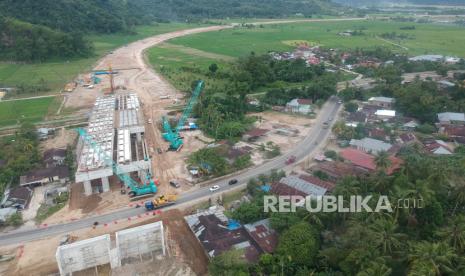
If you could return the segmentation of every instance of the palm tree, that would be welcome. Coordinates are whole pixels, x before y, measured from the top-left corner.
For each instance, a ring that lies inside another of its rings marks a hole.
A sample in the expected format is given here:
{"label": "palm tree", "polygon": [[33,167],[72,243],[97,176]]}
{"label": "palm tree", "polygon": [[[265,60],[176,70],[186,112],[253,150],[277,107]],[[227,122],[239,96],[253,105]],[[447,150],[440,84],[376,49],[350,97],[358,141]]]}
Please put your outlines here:
{"label": "palm tree", "polygon": [[442,242],[435,243],[424,241],[411,244],[410,253],[408,256],[410,263],[409,275],[420,275],[419,272],[423,275],[434,275],[439,276],[445,273],[450,273],[454,271],[454,261],[458,257],[453,248],[447,244]]}
{"label": "palm tree", "polygon": [[437,231],[437,235],[445,242],[449,244],[459,252],[463,252],[465,249],[465,216],[461,215],[453,218],[449,222],[446,226]]}
{"label": "palm tree", "polygon": [[385,151],[382,151],[378,152],[375,158],[375,164],[378,170],[383,171],[385,171],[391,164],[391,162],[389,158],[389,154]]}
{"label": "palm tree", "polygon": [[405,234],[397,232],[398,224],[392,219],[376,219],[369,227],[372,233],[371,235],[372,241],[376,248],[380,249],[383,254],[390,254],[397,250],[401,250],[403,243],[401,241],[407,237]]}
{"label": "palm tree", "polygon": [[390,267],[386,266],[385,261],[382,257],[378,257],[369,263],[370,264],[356,275],[357,276],[387,276],[391,275],[392,270]]}
{"label": "palm tree", "polygon": [[455,200],[455,205],[453,210],[452,215],[456,215],[455,214],[459,205],[463,205],[465,202],[465,183],[463,182],[459,182],[458,184],[457,182],[453,188],[453,197]]}

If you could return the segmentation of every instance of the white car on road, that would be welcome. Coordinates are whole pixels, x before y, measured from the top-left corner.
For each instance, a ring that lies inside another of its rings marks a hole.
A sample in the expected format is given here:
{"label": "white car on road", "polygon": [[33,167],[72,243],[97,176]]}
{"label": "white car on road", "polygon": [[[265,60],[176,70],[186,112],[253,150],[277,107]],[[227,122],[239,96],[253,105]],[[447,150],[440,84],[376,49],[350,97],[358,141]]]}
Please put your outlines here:
{"label": "white car on road", "polygon": [[215,185],[209,188],[211,189],[208,189],[212,192],[216,191],[217,190],[221,188],[217,185]]}

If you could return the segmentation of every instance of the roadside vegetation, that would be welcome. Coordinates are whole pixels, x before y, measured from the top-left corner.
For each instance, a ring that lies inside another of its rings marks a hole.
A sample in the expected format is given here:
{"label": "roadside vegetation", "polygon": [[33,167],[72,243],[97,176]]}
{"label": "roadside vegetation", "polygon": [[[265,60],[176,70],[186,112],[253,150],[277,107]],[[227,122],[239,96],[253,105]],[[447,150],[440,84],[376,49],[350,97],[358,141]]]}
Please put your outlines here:
{"label": "roadside vegetation", "polygon": [[[381,195],[389,195],[393,206],[393,213],[310,213],[302,208],[295,213],[263,213],[263,197],[266,193],[259,189],[261,185],[269,183],[273,180],[264,176],[249,182],[247,189],[253,199],[233,211],[231,217],[243,223],[248,223],[270,217],[271,225],[280,235],[278,245],[274,254],[262,254],[257,264],[247,264],[233,253],[227,253],[214,258],[210,265],[211,275],[236,275],[240,273],[276,275],[283,273],[287,275],[462,275],[465,271],[464,261],[465,247],[465,212],[463,208],[465,187],[465,155],[457,154],[451,157],[440,157],[426,156],[413,148],[409,148],[402,153],[405,163],[401,171],[389,177],[381,171],[362,178],[347,177],[338,182],[333,194],[347,197],[355,195],[379,197]],[[411,200],[423,199],[423,206],[415,208],[404,208],[396,203],[399,198]]]}
{"label": "roadside vegetation", "polygon": [[2,137],[0,141],[0,160],[6,161],[6,164],[0,169],[0,193],[2,193],[9,182],[14,186],[19,183],[19,177],[27,171],[36,167],[40,164],[40,159],[38,147],[39,143],[34,127],[30,123],[25,123],[15,135]]}

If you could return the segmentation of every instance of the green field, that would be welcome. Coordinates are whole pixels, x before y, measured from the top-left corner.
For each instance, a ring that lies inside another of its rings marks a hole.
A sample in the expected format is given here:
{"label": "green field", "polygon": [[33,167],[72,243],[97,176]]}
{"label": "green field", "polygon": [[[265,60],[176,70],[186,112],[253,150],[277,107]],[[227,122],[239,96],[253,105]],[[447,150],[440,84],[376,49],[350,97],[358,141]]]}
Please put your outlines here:
{"label": "green field", "polygon": [[191,82],[194,80],[202,78],[207,82],[209,86],[219,85],[218,80],[214,80],[206,76],[208,72],[208,68],[212,63],[216,63],[220,69],[229,68],[228,60],[232,58],[227,56],[222,56],[219,58],[208,57],[202,52],[189,51],[189,48],[178,48],[166,43],[157,47],[151,48],[148,52],[149,61],[155,69],[160,72],[177,88],[184,91],[189,90]]}
{"label": "green field", "polygon": [[[343,49],[369,47],[373,47],[383,45],[397,50],[401,52],[406,52],[402,48],[388,43],[378,38],[379,34],[395,32],[399,34],[407,34],[413,38],[393,42],[409,49],[408,53],[412,55],[429,53],[453,55],[465,57],[465,28],[461,27],[430,24],[405,23],[382,21],[347,21],[343,22],[319,22],[266,25],[260,27],[249,29],[243,27],[215,32],[205,33],[173,39],[170,43],[198,49],[203,51],[237,57],[246,55],[252,51],[259,53],[265,53],[272,50],[277,51],[283,51],[293,49],[286,42],[294,40],[302,40],[327,47]],[[345,37],[338,35],[338,32],[349,30],[363,30],[364,35],[359,36]],[[415,26],[415,30],[401,30],[400,27]]]}
{"label": "green field", "polygon": [[[92,66],[99,58],[113,49],[131,42],[147,37],[180,29],[193,28],[201,25],[196,24],[171,23],[167,24],[159,24],[151,26],[141,26],[136,28],[137,34],[121,34],[99,35],[90,35],[89,38],[94,44],[96,56],[85,58],[69,60],[52,61],[43,63],[33,64],[20,64],[0,63],[0,86],[36,85],[43,80],[51,90],[49,93],[54,93],[63,88],[66,83],[70,81],[80,73],[87,70],[91,69]],[[29,94],[23,96],[34,96],[37,94]]]}
{"label": "green field", "polygon": [[48,112],[51,105],[56,99],[53,97],[48,97],[46,98],[10,101],[4,102],[0,102],[0,127],[16,124],[22,122],[36,122],[41,121]]}

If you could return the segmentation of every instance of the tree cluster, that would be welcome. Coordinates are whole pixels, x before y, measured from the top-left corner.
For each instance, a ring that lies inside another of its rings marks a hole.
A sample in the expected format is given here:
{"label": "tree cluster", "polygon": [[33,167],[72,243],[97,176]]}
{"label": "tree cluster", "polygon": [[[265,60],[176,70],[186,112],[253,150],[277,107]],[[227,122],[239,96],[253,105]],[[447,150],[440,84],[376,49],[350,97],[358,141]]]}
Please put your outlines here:
{"label": "tree cluster", "polygon": [[[279,233],[279,242],[274,254],[263,254],[257,264],[241,264],[241,270],[254,275],[355,275],[359,276],[380,275],[463,275],[465,271],[465,199],[465,155],[460,154],[450,157],[431,157],[422,155],[413,148],[406,148],[400,153],[405,162],[401,171],[388,177],[381,170],[363,178],[346,177],[338,183],[332,194],[347,197],[354,195],[371,196],[376,199],[383,195],[387,195],[392,206],[392,212],[368,213],[310,213],[302,208],[293,213],[272,213],[263,214],[258,211],[263,191],[257,192],[257,181],[248,184],[248,191],[254,190],[254,200],[233,212],[232,216],[244,223],[269,216],[272,227]],[[376,162],[381,164],[385,154],[380,154]],[[223,267],[223,275],[229,271],[228,267]],[[400,203],[410,201],[410,206]],[[214,257],[213,264],[218,265]],[[412,202],[418,203],[413,207]]]}

